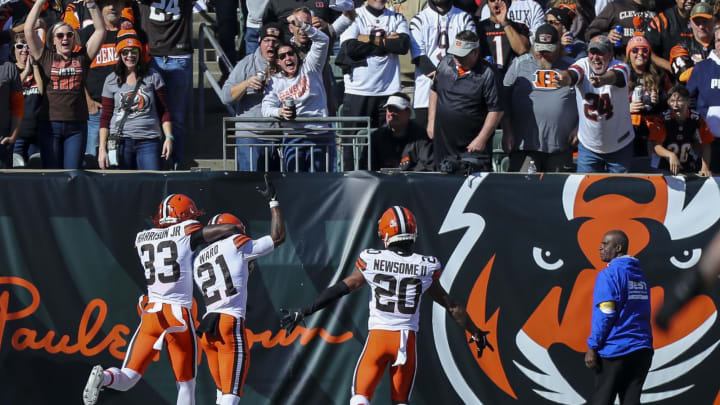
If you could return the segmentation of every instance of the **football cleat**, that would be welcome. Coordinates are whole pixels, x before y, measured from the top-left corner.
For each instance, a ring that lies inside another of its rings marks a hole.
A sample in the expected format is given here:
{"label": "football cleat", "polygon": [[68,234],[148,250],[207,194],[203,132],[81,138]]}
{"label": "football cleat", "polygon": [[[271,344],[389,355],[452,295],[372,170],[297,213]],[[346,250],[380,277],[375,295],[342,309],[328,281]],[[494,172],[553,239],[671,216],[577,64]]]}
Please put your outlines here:
{"label": "football cleat", "polygon": [[99,365],[93,366],[93,368],[88,378],[83,394],[83,400],[85,405],[93,405],[97,402],[100,392],[102,388],[103,378],[103,368]]}
{"label": "football cleat", "polygon": [[401,206],[393,206],[385,211],[378,222],[378,234],[387,248],[391,243],[408,240],[415,241],[417,236],[417,225],[415,217],[409,209]]}

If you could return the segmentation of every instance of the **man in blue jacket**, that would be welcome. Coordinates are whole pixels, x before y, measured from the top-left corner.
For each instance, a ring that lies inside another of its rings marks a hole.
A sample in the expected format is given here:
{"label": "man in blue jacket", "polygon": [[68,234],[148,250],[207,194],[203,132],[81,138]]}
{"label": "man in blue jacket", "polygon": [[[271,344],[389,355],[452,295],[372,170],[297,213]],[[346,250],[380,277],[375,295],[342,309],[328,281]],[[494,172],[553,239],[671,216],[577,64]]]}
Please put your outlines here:
{"label": "man in blue jacket", "polygon": [[615,397],[619,395],[621,404],[639,404],[642,387],[650,367],[653,354],[653,343],[650,322],[650,289],[637,259],[627,254],[628,248],[628,239],[626,234],[619,230],[611,230],[605,234],[601,242],[600,253],[601,259],[609,265],[597,275],[594,289],[591,333],[587,341],[588,350],[585,356],[585,365],[595,371],[595,380],[592,404],[613,404]]}

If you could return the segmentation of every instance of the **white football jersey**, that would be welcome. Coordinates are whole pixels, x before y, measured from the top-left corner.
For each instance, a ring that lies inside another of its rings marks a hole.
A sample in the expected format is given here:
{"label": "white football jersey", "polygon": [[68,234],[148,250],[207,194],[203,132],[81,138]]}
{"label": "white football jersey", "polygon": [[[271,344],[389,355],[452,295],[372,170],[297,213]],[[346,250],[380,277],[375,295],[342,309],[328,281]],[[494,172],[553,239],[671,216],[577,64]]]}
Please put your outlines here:
{"label": "white football jersey", "polygon": [[[634,135],[629,107],[629,98],[627,86],[621,88],[613,85],[606,85],[595,89],[587,78],[593,74],[590,65],[589,59],[585,57],[580,59],[570,66],[569,70],[574,71],[579,77],[576,87],[576,102],[579,117],[578,138],[583,146],[596,153],[611,153],[619,150],[633,141]],[[629,80],[629,67],[624,63],[612,58],[609,64],[609,70],[620,72],[624,77],[627,84]]]}
{"label": "white football jersey", "polygon": [[[507,12],[507,18],[512,21],[523,24],[529,28],[530,32],[530,41],[534,41],[534,35],[537,28],[545,23],[545,13],[543,10],[541,5],[535,0],[513,0]],[[489,19],[491,15],[488,5],[486,4],[482,7],[480,19],[481,20]]]}
{"label": "white football jersey", "polygon": [[[466,30],[476,31],[476,27],[471,16],[467,13],[455,7],[451,8],[446,14],[442,15],[430,7],[426,7],[413,18],[410,23],[411,43],[411,58],[414,59],[425,54],[436,66],[447,53],[450,41],[454,39],[459,32]],[[430,88],[433,80],[416,70],[415,75],[415,84],[413,108],[427,108],[429,103]]]}
{"label": "white football jersey", "polygon": [[148,297],[150,302],[156,302],[172,304],[178,304],[190,309],[192,305],[192,251],[190,241],[192,233],[202,229],[202,225],[197,220],[188,220],[166,228],[154,228],[139,232],[136,237],[135,244],[140,260],[145,270],[145,276],[148,287]]}
{"label": "white football jersey", "polygon": [[368,325],[369,329],[392,330],[406,330],[419,331],[419,312],[422,295],[441,274],[441,265],[438,259],[434,257],[415,254],[408,256],[402,256],[390,250],[382,250],[366,249],[361,254],[355,266],[361,271],[371,290],[369,305],[369,316]]}
{"label": "white football jersey", "polygon": [[247,235],[237,234],[212,243],[198,252],[194,259],[193,266],[194,281],[201,291],[207,308],[206,313],[214,312],[227,314],[236,317],[245,317],[247,296],[248,266],[249,261],[267,254],[274,250],[274,244],[271,236],[265,236],[257,240],[252,240]]}
{"label": "white football jersey", "polygon": [[[352,69],[351,74],[344,74],[345,92],[351,94],[369,96],[378,96],[389,95],[401,90],[399,57],[395,54],[388,53],[382,56],[367,56],[367,66],[359,66]],[[349,39],[357,39],[358,35],[367,35],[374,31],[383,30],[386,34],[397,33],[403,33],[409,35],[408,25],[403,15],[386,8],[381,16],[375,17],[364,6],[356,9],[357,16],[352,24],[341,36],[341,43]]]}

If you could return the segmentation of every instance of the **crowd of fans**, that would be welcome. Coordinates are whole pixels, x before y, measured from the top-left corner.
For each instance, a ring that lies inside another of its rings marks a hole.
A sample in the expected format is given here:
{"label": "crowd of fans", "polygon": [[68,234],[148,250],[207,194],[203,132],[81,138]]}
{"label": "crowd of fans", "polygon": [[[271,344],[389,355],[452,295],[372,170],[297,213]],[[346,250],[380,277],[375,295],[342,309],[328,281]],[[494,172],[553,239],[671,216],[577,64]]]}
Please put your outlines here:
{"label": "crowd of fans", "polygon": [[[223,73],[222,102],[234,105],[240,118],[275,117],[290,135],[311,128],[303,137],[263,138],[261,129],[276,122],[238,122],[237,170],[332,171],[337,160],[356,161],[360,168],[455,172],[493,169],[493,151],[499,144],[509,157],[509,171],[648,172],[709,176],[720,171],[720,4],[690,0],[547,0],[366,0],[250,0],[215,0],[217,38],[235,68]],[[25,160],[40,151],[43,168],[78,168],[171,169],[186,168],[191,157],[185,156],[187,101],[191,94],[192,50],[191,42],[192,0],[153,2],[142,0],[0,0],[0,62],[0,90],[0,167],[12,167],[13,154]],[[360,148],[342,148],[338,160],[338,139],[331,125],[295,119],[336,116],[370,117],[370,157]],[[245,9],[244,42],[237,50],[237,7]],[[344,78],[335,80],[333,62]],[[501,128],[503,140],[493,139]]]}

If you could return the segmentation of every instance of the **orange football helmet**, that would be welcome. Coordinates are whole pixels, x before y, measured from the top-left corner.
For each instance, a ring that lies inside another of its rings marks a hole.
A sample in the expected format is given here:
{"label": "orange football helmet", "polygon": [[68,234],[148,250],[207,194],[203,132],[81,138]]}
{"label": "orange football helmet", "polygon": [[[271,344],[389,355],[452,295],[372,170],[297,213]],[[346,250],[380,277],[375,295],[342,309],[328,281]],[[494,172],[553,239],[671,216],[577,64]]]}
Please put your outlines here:
{"label": "orange football helmet", "polygon": [[171,194],[162,201],[158,208],[158,212],[154,220],[155,224],[159,227],[166,227],[187,220],[196,218],[202,215],[204,213],[199,210],[193,200],[183,194]]}
{"label": "orange football helmet", "polygon": [[386,247],[395,242],[408,240],[415,241],[417,236],[417,224],[414,214],[408,209],[401,206],[393,206],[385,211],[378,222],[378,235],[383,241]]}
{"label": "orange football helmet", "polygon": [[240,227],[243,234],[245,233],[245,227],[242,221],[238,218],[232,214],[228,213],[221,213],[223,214],[218,214],[212,217],[208,224],[208,225],[223,224],[235,224]]}

